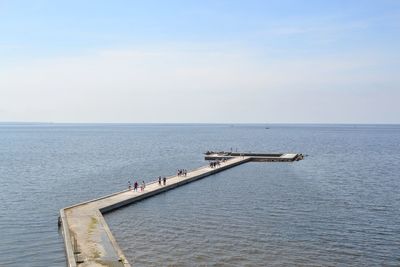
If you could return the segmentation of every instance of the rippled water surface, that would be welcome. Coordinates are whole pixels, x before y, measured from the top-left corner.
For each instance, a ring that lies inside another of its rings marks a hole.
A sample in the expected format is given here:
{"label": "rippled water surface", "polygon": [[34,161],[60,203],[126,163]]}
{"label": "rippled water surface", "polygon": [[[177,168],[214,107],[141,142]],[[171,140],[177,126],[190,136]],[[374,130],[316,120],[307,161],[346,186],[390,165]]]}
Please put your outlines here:
{"label": "rippled water surface", "polygon": [[122,189],[126,186],[128,178],[133,177],[150,182],[155,176],[174,174],[177,168],[194,168],[205,164],[201,153],[207,150],[238,150],[264,152],[299,152],[309,155],[305,160],[293,163],[248,163],[159,195],[105,215],[111,229],[130,262],[137,266],[276,266],[299,265],[332,266],[400,266],[400,126],[386,125],[269,125],[267,130],[263,125],[15,125],[0,125],[0,266],[66,266],[62,237],[57,228],[57,216],[60,208]]}

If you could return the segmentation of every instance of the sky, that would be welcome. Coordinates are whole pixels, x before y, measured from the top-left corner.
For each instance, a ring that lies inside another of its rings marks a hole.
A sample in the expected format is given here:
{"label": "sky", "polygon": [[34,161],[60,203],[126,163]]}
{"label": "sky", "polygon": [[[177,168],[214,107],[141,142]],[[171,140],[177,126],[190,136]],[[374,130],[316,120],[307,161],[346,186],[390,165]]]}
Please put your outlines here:
{"label": "sky", "polygon": [[62,1],[38,0],[32,1],[0,0],[0,122],[125,123],[400,123],[400,0],[287,1],[218,0],[208,1],[128,1],[74,0]]}

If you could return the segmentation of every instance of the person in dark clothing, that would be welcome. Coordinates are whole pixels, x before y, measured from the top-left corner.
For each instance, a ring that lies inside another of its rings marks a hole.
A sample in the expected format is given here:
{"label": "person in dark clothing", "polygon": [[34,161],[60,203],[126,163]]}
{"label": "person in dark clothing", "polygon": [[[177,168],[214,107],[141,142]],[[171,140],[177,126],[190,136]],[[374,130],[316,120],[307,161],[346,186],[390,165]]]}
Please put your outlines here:
{"label": "person in dark clothing", "polygon": [[163,180],[163,185],[166,185],[166,177],[164,177]]}
{"label": "person in dark clothing", "polygon": [[161,180],[162,180],[160,175],[158,178],[158,184],[161,185]]}

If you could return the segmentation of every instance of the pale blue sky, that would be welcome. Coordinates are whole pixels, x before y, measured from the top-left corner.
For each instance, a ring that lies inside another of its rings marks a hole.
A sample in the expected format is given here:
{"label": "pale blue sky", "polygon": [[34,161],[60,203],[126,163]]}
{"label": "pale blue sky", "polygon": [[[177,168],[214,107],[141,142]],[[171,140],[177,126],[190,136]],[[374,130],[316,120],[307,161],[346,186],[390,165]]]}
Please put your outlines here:
{"label": "pale blue sky", "polygon": [[0,121],[105,122],[201,122],[366,123],[400,123],[400,42],[400,1],[200,1],[0,1]]}

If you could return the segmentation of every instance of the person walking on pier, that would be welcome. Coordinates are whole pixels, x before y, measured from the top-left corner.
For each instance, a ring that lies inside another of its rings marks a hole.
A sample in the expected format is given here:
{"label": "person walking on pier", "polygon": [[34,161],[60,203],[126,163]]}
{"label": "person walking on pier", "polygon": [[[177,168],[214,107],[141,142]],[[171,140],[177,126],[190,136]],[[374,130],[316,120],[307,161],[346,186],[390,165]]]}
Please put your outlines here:
{"label": "person walking on pier", "polygon": [[130,192],[131,188],[131,183],[128,179],[128,189]]}
{"label": "person walking on pier", "polygon": [[138,183],[139,182],[135,181],[134,186],[134,191],[137,191],[138,187]]}
{"label": "person walking on pier", "polygon": [[166,185],[166,177],[163,177],[163,185]]}
{"label": "person walking on pier", "polygon": [[145,187],[145,183],[146,182],[142,181],[141,191],[144,191]]}
{"label": "person walking on pier", "polygon": [[159,176],[158,179],[158,183],[161,187],[161,176]]}

